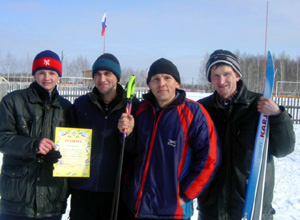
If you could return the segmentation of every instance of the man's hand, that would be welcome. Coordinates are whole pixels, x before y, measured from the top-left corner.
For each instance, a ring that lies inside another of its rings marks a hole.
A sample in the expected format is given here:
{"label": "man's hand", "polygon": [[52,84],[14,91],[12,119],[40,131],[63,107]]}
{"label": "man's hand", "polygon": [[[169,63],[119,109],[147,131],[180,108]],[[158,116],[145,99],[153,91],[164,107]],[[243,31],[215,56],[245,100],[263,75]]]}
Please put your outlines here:
{"label": "man's hand", "polygon": [[268,116],[273,115],[277,115],[281,113],[281,111],[278,105],[272,100],[268,98],[264,97],[260,97],[259,101],[258,102],[257,108],[258,112],[262,112],[264,114]]}
{"label": "man's hand", "polygon": [[50,151],[49,152],[49,153],[44,156],[44,158],[45,162],[52,165],[52,164],[57,163],[60,158],[62,157],[60,153],[60,151],[52,150]]}
{"label": "man's hand", "polygon": [[55,149],[56,149],[56,145],[55,144],[52,140],[45,138],[43,138],[40,142],[38,147],[39,149],[40,150],[36,153],[46,155],[50,150]]}
{"label": "man's hand", "polygon": [[134,117],[131,115],[124,113],[121,116],[121,117],[118,122],[118,128],[121,133],[122,133],[124,129],[126,129],[127,135],[127,136],[130,135],[134,127]]}

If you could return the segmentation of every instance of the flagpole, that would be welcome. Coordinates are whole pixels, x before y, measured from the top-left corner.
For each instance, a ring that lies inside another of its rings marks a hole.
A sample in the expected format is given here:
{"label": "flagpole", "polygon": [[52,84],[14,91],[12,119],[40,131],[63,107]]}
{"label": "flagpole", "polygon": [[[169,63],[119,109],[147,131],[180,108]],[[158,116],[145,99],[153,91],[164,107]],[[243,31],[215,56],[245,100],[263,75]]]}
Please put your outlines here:
{"label": "flagpole", "polygon": [[105,36],[104,34],[104,38],[103,49],[103,53],[105,53]]}
{"label": "flagpole", "polygon": [[268,26],[268,2],[267,0],[266,13],[266,19],[265,34],[265,41],[264,56],[264,62],[263,77],[262,91],[264,91],[265,75],[266,70],[267,56],[267,42]]}

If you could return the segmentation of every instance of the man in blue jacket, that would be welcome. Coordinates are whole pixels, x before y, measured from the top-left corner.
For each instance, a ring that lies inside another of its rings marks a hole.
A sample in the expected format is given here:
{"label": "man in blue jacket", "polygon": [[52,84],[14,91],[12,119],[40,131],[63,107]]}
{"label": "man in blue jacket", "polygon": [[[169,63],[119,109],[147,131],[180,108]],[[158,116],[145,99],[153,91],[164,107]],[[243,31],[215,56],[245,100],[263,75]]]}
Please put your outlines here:
{"label": "man in blue jacket", "polygon": [[263,206],[263,220],[272,220],[275,212],[272,206],[274,183],[274,169],[275,171],[273,156],[282,157],[294,151],[295,137],[292,120],[283,106],[278,106],[273,100],[264,97],[260,94],[249,91],[244,83],[241,79],[242,73],[237,57],[229,51],[225,50],[217,50],[211,54],[206,66],[207,81],[211,82],[216,91],[213,94],[198,101],[206,108],[215,124],[220,138],[222,149],[222,163],[216,177],[210,186],[198,199],[199,211],[199,220],[240,220],[242,216],[253,153],[255,138],[260,111],[269,117],[270,132],[269,143],[269,149]]}
{"label": "man in blue jacket", "polygon": [[118,168],[120,151],[121,151],[120,134],[117,128],[118,120],[125,111],[126,105],[125,93],[123,87],[118,83],[121,76],[121,68],[118,60],[113,54],[105,53],[98,58],[94,63],[92,69],[92,74],[95,86],[91,92],[76,99],[71,109],[71,119],[74,127],[93,129],[91,152],[90,178],[71,178],[71,207],[70,216],[71,220],[94,220],[109,219],[111,211],[116,176]]}
{"label": "man in blue jacket", "polygon": [[193,213],[192,201],[208,187],[217,169],[220,159],[218,147],[218,141],[214,125],[210,117],[206,111],[200,104],[186,98],[185,92],[180,89],[180,75],[175,65],[169,60],[162,58],[152,64],[148,72],[147,83],[151,91],[143,96],[144,100],[139,106],[134,118],[123,113],[118,125],[119,130],[127,129],[130,134],[135,120],[135,130],[128,139],[126,148],[136,155],[134,163],[127,173],[123,183],[122,198],[127,207],[121,215],[121,219],[190,219]]}

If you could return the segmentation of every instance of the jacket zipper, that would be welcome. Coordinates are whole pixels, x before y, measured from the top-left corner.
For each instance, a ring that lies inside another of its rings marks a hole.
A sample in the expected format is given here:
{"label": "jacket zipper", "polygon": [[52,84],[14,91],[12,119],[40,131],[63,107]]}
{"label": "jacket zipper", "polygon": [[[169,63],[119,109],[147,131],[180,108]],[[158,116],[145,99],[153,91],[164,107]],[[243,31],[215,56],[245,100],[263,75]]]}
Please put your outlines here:
{"label": "jacket zipper", "polygon": [[142,177],[142,183],[138,193],[137,199],[135,207],[136,211],[135,215],[136,219],[140,210],[141,200],[143,194],[143,190],[146,179],[146,178],[148,171],[150,161],[151,157],[151,153],[150,155],[149,151],[153,152],[152,151],[153,145],[156,134],[157,127],[159,120],[161,116],[164,111],[164,109],[163,108],[159,115],[157,119],[156,118],[156,112],[153,106],[151,105],[154,116],[154,125],[152,130],[152,134],[150,142],[150,147],[148,151],[146,163],[146,166],[148,163],[148,165],[144,171]]}

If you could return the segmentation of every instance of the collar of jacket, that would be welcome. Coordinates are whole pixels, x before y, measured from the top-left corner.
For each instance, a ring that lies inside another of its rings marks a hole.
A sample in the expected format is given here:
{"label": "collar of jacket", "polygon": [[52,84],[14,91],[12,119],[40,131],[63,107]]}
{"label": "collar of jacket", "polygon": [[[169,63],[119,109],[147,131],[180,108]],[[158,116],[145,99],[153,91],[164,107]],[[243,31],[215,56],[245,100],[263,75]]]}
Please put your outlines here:
{"label": "collar of jacket", "polygon": [[233,103],[237,104],[248,105],[250,101],[248,99],[248,94],[247,96],[248,91],[247,87],[243,81],[241,80],[240,79],[237,83],[238,94],[237,95],[233,102]]}
{"label": "collar of jacket", "polygon": [[[47,98],[49,98],[49,92],[44,89],[35,81],[36,82],[31,83],[29,87],[29,102],[32,103],[38,103],[45,104]],[[50,104],[59,108],[60,108],[58,104],[57,103],[57,97],[59,97],[59,94],[57,90],[57,88],[56,86],[51,95],[52,102]]]}
{"label": "collar of jacket", "polygon": [[[249,103],[248,96],[246,95],[248,92],[248,90],[246,86],[242,80],[239,80],[237,83],[238,93],[237,95],[231,104],[231,105],[234,104],[248,105]],[[213,95],[213,99],[210,100],[209,106],[215,106],[223,108],[223,106],[218,100],[218,95],[216,91],[215,90]]]}
{"label": "collar of jacket", "polygon": [[[186,97],[186,95],[185,91],[180,89],[176,89],[176,93],[180,94],[170,103],[164,108],[177,106],[183,103]],[[155,106],[156,99],[152,92],[150,90],[149,92],[143,95],[144,100],[148,101],[149,102],[154,106]]]}
{"label": "collar of jacket", "polygon": [[[117,95],[114,100],[110,103],[109,102],[110,107],[109,108],[109,112],[111,112],[117,109],[119,109],[123,107],[126,103],[125,91],[121,85],[119,84],[117,84]],[[103,106],[99,103],[102,102],[104,103],[97,88],[95,86],[92,91],[93,92],[91,92],[87,94],[93,103],[101,109],[102,112],[103,110]]]}

